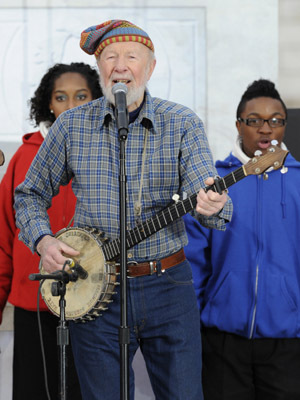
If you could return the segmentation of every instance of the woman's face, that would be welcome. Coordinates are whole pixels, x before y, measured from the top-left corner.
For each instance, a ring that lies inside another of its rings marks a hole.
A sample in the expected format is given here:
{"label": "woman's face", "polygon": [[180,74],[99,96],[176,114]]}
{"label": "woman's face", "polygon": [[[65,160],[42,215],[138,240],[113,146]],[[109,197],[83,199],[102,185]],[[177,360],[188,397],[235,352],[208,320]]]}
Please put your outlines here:
{"label": "woman's face", "polygon": [[93,100],[91,91],[88,86],[86,79],[79,73],[72,72],[68,72],[61,75],[56,79],[51,97],[51,101],[49,107],[53,112],[56,118],[63,112],[67,110],[78,106],[86,103]]}

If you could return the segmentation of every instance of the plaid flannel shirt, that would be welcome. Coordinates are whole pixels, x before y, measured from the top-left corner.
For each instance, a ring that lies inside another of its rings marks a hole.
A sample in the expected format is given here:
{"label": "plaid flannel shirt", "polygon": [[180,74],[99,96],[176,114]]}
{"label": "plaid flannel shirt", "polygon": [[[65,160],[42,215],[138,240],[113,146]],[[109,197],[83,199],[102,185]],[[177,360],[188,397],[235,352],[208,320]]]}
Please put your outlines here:
{"label": "plaid flannel shirt", "polygon": [[[17,225],[21,230],[19,238],[34,251],[36,242],[42,235],[52,234],[46,210],[51,204],[51,198],[58,193],[60,185],[66,185],[72,178],[72,187],[77,199],[74,226],[83,227],[95,227],[113,239],[119,237],[119,138],[113,108],[103,97],[94,101],[61,114],[52,126],[29,170],[23,183],[16,188],[15,203]],[[143,150],[146,130],[149,130],[146,148],[146,158],[141,201],[142,205],[141,221],[153,216],[168,205],[175,193],[191,195],[198,192],[207,177],[217,175],[202,122],[194,112],[184,106],[157,98],[152,98],[146,89],[144,104],[136,120],[129,125],[129,131],[126,143],[127,209],[127,228],[132,229],[135,225],[134,204],[137,200],[140,186]],[[134,260],[138,261],[162,258],[177,251],[188,243],[182,219],[180,218],[132,248],[130,252]],[[232,204],[230,199],[218,216],[206,217],[197,214],[197,218],[204,226],[224,230],[227,221],[231,220]]]}

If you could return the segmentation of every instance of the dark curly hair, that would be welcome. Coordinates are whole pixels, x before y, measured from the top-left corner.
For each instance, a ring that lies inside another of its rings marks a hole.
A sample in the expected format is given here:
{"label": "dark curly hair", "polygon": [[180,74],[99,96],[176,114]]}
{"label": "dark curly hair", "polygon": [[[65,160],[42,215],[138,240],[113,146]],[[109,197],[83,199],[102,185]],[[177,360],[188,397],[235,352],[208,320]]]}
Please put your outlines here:
{"label": "dark curly hair", "polygon": [[260,79],[255,81],[247,87],[247,89],[242,96],[239,104],[237,108],[237,114],[236,112],[237,119],[240,118],[241,114],[244,110],[247,102],[255,98],[262,97],[267,97],[279,100],[281,103],[285,112],[287,119],[287,109],[285,104],[281,98],[276,88],[274,83],[269,80],[264,79]]}
{"label": "dark curly hair", "polygon": [[98,72],[89,65],[81,62],[76,62],[69,64],[65,64],[59,63],[50,68],[41,80],[39,86],[36,90],[33,97],[29,101],[30,109],[30,113],[29,115],[31,120],[35,121],[37,127],[41,121],[47,121],[54,122],[55,118],[54,114],[50,112],[49,104],[50,104],[55,82],[62,74],[70,72],[80,74],[86,79],[88,87],[91,91],[93,100],[103,96],[100,86]]}

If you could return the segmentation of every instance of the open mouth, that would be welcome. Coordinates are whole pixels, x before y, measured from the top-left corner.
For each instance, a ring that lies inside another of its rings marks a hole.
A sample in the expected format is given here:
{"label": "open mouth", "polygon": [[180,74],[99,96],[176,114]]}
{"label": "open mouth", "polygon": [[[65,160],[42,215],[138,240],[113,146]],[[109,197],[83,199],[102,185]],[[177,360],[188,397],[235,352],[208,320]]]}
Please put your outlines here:
{"label": "open mouth", "polygon": [[115,79],[111,81],[115,84],[116,83],[120,83],[129,84],[130,82],[130,80],[124,79]]}
{"label": "open mouth", "polygon": [[271,143],[271,141],[266,139],[264,140],[262,140],[258,142],[258,147],[261,149],[268,149],[266,148],[270,147]]}

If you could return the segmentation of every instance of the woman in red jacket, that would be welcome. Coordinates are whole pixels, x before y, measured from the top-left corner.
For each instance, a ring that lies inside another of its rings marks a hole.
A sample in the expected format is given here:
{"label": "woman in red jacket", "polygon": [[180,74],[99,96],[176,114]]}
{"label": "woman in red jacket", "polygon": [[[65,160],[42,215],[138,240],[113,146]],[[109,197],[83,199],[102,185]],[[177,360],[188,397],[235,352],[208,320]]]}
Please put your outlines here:
{"label": "woman in red jacket", "polygon": [[[23,143],[11,159],[0,185],[0,324],[2,319],[2,313],[7,301],[14,305],[14,345],[13,368],[13,400],[39,400],[48,399],[45,385],[44,372],[37,320],[37,302],[38,282],[33,282],[28,279],[29,274],[38,272],[39,257],[31,252],[18,238],[19,229],[15,226],[14,199],[14,190],[24,179],[28,169],[51,125],[62,112],[102,96],[97,71],[85,63],[55,64],[44,76],[30,101],[30,118],[40,130],[23,136]],[[59,320],[56,316],[50,313],[45,303],[40,299],[41,320],[47,370],[49,393],[53,400],[58,398],[59,376],[56,330]],[[70,185],[62,187],[60,192],[54,199],[51,207],[48,212],[52,228],[55,232],[67,226],[74,213],[76,200]],[[81,399],[79,386],[73,363],[71,351],[68,355],[68,394],[72,400]]]}

